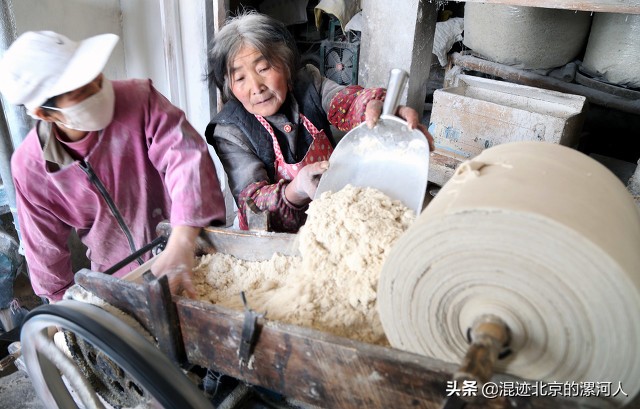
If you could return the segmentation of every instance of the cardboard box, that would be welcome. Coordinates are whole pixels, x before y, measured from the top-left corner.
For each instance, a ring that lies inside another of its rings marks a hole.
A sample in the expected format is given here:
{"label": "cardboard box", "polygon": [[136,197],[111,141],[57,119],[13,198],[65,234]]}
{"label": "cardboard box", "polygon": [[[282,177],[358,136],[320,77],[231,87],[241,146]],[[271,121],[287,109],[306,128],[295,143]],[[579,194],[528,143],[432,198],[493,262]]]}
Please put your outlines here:
{"label": "cardboard box", "polygon": [[[436,153],[460,160],[465,160],[476,156],[483,150],[495,145],[513,141],[542,141],[576,147],[582,127],[586,102],[586,97],[466,75],[458,75],[457,86],[435,90],[429,129],[433,136],[436,144]],[[441,185],[445,182],[429,179]]]}

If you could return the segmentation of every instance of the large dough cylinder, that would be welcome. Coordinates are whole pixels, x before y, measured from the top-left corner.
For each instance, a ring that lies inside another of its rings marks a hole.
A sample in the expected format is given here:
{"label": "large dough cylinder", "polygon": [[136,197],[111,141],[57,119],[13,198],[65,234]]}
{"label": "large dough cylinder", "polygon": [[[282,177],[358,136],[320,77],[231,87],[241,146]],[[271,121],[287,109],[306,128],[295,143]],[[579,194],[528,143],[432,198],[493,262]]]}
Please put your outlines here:
{"label": "large dough cylinder", "polygon": [[583,48],[588,36],[591,19],[590,13],[530,7],[511,6],[497,4],[465,3],[464,44],[475,52],[493,61],[528,69],[547,69],[564,65],[576,58]]}
{"label": "large dough cylinder", "polygon": [[566,147],[542,142],[516,142],[495,146],[460,166],[453,177],[394,246],[384,265],[378,288],[379,314],[391,346],[451,362],[460,362],[467,348],[466,332],[476,318],[484,314],[492,314],[504,320],[512,332],[512,356],[498,362],[497,370],[530,379],[552,381],[612,382],[615,391],[619,381],[629,397],[619,394],[615,403],[628,403],[640,388],[640,221],[640,214],[625,186],[608,170],[588,156]]}

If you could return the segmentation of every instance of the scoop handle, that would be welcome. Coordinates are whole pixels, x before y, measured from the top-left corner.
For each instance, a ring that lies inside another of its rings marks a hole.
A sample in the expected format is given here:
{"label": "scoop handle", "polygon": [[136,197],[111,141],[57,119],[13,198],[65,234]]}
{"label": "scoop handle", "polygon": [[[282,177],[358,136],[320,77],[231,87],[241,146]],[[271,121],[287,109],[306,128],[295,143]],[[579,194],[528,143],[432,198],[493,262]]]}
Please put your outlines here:
{"label": "scoop handle", "polygon": [[399,104],[400,96],[408,78],[408,73],[401,69],[395,68],[390,71],[389,81],[383,106],[382,115],[394,115]]}

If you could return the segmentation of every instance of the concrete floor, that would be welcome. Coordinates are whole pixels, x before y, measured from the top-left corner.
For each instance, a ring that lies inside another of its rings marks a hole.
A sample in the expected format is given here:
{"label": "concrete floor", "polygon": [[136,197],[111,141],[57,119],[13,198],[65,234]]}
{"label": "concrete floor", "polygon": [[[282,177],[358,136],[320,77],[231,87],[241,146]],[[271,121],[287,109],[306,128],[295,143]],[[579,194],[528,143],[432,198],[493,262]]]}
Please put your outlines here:
{"label": "concrete floor", "polygon": [[[16,365],[12,365],[4,371],[0,372],[0,409],[40,409],[45,407],[35,393],[34,389],[29,379],[25,373],[17,370]],[[33,292],[27,276],[23,273],[18,275],[14,284],[14,295],[20,302],[23,306],[29,310],[41,305],[41,300]],[[0,352],[0,356],[4,356],[6,352],[5,348]]]}
{"label": "concrete floor", "polygon": [[45,409],[44,405],[36,394],[28,377],[23,372],[15,370],[14,372],[8,375],[0,377],[0,409]]}

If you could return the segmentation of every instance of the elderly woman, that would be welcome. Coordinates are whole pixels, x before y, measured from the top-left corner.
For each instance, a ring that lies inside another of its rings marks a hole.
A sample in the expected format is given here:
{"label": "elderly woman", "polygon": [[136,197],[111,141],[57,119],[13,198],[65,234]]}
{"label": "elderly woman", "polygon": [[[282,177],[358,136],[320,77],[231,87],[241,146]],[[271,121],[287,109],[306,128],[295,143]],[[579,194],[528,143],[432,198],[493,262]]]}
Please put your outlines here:
{"label": "elderly woman", "polygon": [[[231,189],[239,209],[238,214],[240,229],[247,229],[246,214],[249,200],[253,201],[258,209],[268,212],[271,231],[296,232],[305,221],[308,204],[313,199],[320,176],[328,167],[328,159],[335,145],[330,128],[331,123],[340,131],[348,131],[365,120],[372,127],[380,116],[386,90],[379,88],[364,89],[359,86],[342,86],[322,76],[317,68],[310,65],[300,68],[299,57],[294,39],[283,24],[267,16],[256,13],[246,13],[230,20],[215,37],[209,59],[212,69],[209,75],[223,95],[224,107],[212,120],[206,131],[207,140],[215,149],[228,175]],[[398,115],[408,121],[410,128],[418,127],[430,138],[426,128],[420,124],[417,111],[407,107],[399,107]]]}

